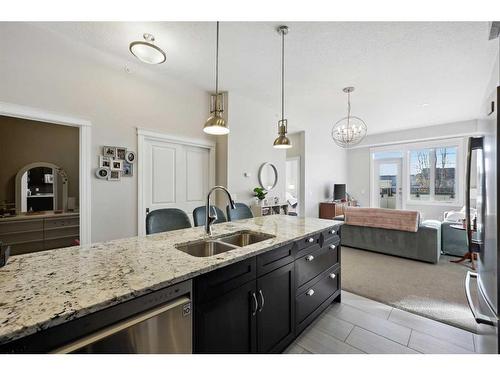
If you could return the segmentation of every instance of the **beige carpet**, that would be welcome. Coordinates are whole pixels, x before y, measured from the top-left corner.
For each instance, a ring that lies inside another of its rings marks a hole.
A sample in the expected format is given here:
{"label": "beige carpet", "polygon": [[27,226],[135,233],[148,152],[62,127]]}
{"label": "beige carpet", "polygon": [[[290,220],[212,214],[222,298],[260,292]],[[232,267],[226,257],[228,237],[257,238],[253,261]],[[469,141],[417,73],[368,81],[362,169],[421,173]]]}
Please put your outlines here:
{"label": "beige carpet", "polygon": [[439,264],[431,264],[342,246],[342,289],[398,308],[461,328],[476,332],[476,325],[467,303],[464,288],[464,281],[468,267],[461,264],[450,263],[449,260],[457,258],[442,255]]}

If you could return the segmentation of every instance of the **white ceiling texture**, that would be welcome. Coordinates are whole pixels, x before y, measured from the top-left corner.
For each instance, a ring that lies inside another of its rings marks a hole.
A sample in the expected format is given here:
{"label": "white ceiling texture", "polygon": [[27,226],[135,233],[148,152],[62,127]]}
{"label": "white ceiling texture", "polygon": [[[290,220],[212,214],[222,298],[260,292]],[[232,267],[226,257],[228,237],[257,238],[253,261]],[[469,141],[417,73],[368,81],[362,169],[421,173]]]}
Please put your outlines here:
{"label": "white ceiling texture", "polygon": [[[290,31],[286,38],[286,110],[292,131],[313,127],[330,128],[336,120],[346,115],[346,98],[341,88],[354,85],[356,89],[352,96],[352,113],[363,118],[367,124],[370,134],[483,117],[480,108],[497,53],[497,43],[488,40],[489,22],[289,22]],[[208,91],[214,88],[215,22],[159,22],[145,23],[123,22],[68,22],[64,23],[37,23],[39,30],[54,32],[72,40],[75,49],[84,44],[99,51],[99,56],[111,55],[114,59],[102,58],[103,62],[128,66],[134,75],[146,68],[158,76],[167,75],[195,85]],[[276,116],[280,110],[280,36],[274,29],[283,22],[222,22],[220,26],[220,85],[223,90],[247,95],[276,110]],[[157,45],[166,50],[167,62],[156,67],[138,63],[128,50],[129,42],[142,38],[144,31],[155,35]],[[302,119],[307,118],[308,124],[294,122],[294,115],[300,113]]]}

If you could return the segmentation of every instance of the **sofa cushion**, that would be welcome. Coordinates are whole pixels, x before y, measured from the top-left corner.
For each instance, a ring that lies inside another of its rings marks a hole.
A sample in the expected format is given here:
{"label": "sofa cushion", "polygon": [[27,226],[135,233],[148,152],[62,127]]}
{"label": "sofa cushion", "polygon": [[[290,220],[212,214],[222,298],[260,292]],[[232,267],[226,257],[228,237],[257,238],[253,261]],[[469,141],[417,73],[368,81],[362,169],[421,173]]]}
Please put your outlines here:
{"label": "sofa cushion", "polygon": [[350,206],[345,208],[345,223],[350,225],[397,230],[411,232],[417,232],[419,224],[419,212],[417,211],[400,210],[376,208],[368,208],[352,207]]}

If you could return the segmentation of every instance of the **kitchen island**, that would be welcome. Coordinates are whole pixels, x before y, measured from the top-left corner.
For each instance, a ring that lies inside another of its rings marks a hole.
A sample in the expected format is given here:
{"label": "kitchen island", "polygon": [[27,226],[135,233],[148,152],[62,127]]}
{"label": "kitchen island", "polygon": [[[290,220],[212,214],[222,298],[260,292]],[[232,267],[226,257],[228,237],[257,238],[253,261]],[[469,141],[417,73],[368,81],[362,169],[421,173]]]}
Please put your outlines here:
{"label": "kitchen island", "polygon": [[[12,257],[4,268],[0,268],[0,351],[13,347],[17,340],[28,342],[30,338],[52,329],[90,317],[109,309],[184,281],[194,279],[196,290],[197,279],[218,269],[221,273],[227,266],[251,259],[255,259],[260,255],[288,245],[295,251],[291,261],[307,255],[309,245],[311,251],[319,251],[324,248],[323,243],[330,241],[328,233],[335,237],[341,223],[329,220],[276,215],[213,225],[213,234],[215,238],[241,231],[251,231],[271,235],[269,239],[208,257],[196,257],[179,250],[175,246],[207,238],[202,227],[180,230],[141,237],[136,237],[83,246],[60,249]],[[339,289],[333,297],[340,297]],[[302,245],[301,238],[306,240]]]}

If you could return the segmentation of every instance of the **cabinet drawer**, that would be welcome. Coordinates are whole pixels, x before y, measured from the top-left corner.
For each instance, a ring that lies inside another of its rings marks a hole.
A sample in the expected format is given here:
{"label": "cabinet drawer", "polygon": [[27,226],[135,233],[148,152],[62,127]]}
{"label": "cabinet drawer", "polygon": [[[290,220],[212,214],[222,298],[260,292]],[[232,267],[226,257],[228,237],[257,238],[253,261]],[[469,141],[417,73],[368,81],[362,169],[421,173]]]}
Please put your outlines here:
{"label": "cabinet drawer", "polygon": [[195,279],[194,288],[194,298],[199,302],[208,301],[239,287],[248,282],[256,279],[256,258],[252,256],[252,258],[227,266],[200,276]]}
{"label": "cabinet drawer", "polygon": [[24,232],[31,231],[43,231],[43,219],[35,219],[31,220],[16,220],[8,222],[0,222],[0,239],[3,234],[12,233]]}
{"label": "cabinet drawer", "polygon": [[[319,246],[320,238],[321,233],[316,233],[318,234],[311,235],[303,238],[297,241],[296,240],[297,246],[297,248],[299,252],[308,248],[316,245]],[[298,257],[301,254],[297,254]]]}
{"label": "cabinet drawer", "polygon": [[39,240],[30,241],[14,244],[15,245],[10,245],[11,247],[11,256],[42,251],[44,250],[44,245],[43,238]]}
{"label": "cabinet drawer", "polygon": [[73,246],[75,246],[75,240],[79,239],[79,235],[77,235],[73,237],[65,237],[57,238],[45,239],[44,242],[44,250],[56,249],[61,248]]}
{"label": "cabinet drawer", "polygon": [[339,240],[326,243],[323,247],[315,249],[302,257],[296,260],[295,267],[296,265],[296,274],[297,286],[300,286],[316,277],[329,268],[335,265],[339,262],[338,251]]}
{"label": "cabinet drawer", "polygon": [[79,226],[79,217],[77,216],[70,216],[72,217],[51,218],[46,218],[45,221],[45,229],[49,229],[56,228],[72,226]]}
{"label": "cabinet drawer", "polygon": [[64,237],[70,237],[74,239],[78,239],[79,237],[79,227],[75,227],[72,226],[68,227],[61,227],[49,229],[44,230],[44,239],[47,240],[56,239]]}
{"label": "cabinet drawer", "polygon": [[37,231],[15,232],[7,234],[0,234],[0,240],[6,245],[11,245],[29,242],[38,241],[43,241],[44,235],[42,230]]}
{"label": "cabinet drawer", "polygon": [[334,226],[322,232],[322,244],[329,241],[335,241],[340,240],[340,236],[341,224]]}
{"label": "cabinet drawer", "polygon": [[292,262],[294,258],[295,243],[291,243],[286,245],[257,256],[257,276],[261,276]]}
{"label": "cabinet drawer", "polygon": [[319,281],[307,288],[298,295],[296,297],[296,319],[298,325],[305,319],[327,299],[339,289],[339,283],[340,267],[334,266],[327,271]]}

